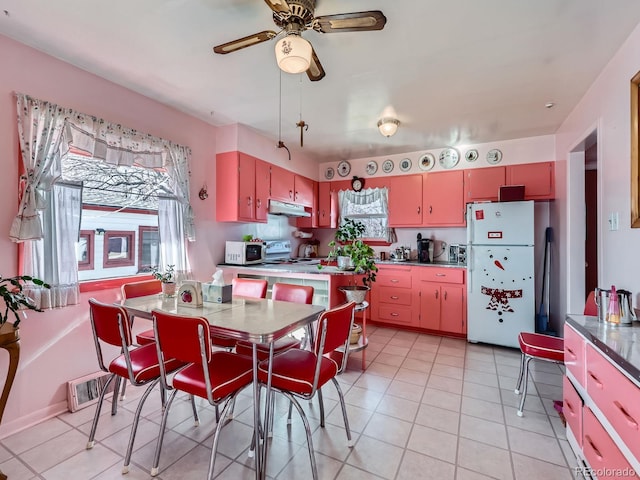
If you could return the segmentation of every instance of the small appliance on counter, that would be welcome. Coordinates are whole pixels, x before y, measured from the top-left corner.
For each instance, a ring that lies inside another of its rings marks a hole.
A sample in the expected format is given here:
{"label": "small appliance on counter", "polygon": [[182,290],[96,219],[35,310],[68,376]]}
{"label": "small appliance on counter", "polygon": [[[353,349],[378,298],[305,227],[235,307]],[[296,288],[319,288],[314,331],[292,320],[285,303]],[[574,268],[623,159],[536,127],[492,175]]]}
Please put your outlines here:
{"label": "small appliance on counter", "polygon": [[266,252],[265,242],[261,241],[226,241],[225,248],[225,263],[232,265],[250,265],[264,263]]}
{"label": "small appliance on counter", "polygon": [[462,244],[453,244],[449,246],[449,257],[448,259],[449,263],[460,265],[466,265],[467,260],[466,251],[466,245]]}
{"label": "small appliance on counter", "polygon": [[418,262],[423,263],[432,263],[433,259],[433,243],[431,239],[422,238],[422,236],[419,232],[417,235],[417,242]]}

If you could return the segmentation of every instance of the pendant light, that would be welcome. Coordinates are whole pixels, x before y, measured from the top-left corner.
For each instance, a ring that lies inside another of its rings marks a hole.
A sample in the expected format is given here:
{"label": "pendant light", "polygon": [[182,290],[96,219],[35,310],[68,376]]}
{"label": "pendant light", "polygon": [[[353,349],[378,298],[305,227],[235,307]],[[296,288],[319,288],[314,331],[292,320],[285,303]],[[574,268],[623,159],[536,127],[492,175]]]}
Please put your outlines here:
{"label": "pendant light", "polygon": [[379,130],[381,134],[387,137],[393,136],[397,131],[398,127],[400,123],[398,119],[386,117],[379,120],[377,124]]}
{"label": "pendant light", "polygon": [[278,41],[275,46],[275,53],[278,65],[281,70],[287,73],[296,74],[306,72],[310,65],[313,50],[311,44],[301,36],[298,32],[292,31]]}

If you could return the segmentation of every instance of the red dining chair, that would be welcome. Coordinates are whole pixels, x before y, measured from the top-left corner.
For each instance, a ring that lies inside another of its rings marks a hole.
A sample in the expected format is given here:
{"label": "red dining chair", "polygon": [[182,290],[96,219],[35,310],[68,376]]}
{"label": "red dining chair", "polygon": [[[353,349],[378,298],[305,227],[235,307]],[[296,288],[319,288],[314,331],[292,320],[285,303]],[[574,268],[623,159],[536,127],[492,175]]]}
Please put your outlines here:
{"label": "red dining chair", "polygon": [[[318,479],[310,426],[305,414],[296,397],[308,400],[314,397],[317,391],[321,395],[321,387],[331,380],[335,386],[339,396],[349,447],[353,446],[343,393],[335,377],[345,369],[347,360],[349,343],[356,302],[351,302],[321,313],[319,320],[312,351],[293,348],[273,357],[270,363],[268,359],[259,363],[258,376],[260,383],[267,384],[269,380],[269,371],[271,367],[271,387],[286,396],[298,410],[305,428],[312,471],[314,480]],[[324,413],[321,401],[321,427],[324,427]],[[268,410],[265,418],[270,418]]]}
{"label": "red dining chair", "polygon": [[598,308],[595,299],[595,292],[593,290],[589,292],[585,305],[583,313],[584,315],[593,316],[598,316]]}
{"label": "red dining chair", "polygon": [[[253,363],[252,358],[221,350],[212,351],[211,328],[206,318],[196,317],[186,317],[158,311],[152,311],[156,341],[157,355],[160,359],[172,358],[190,364],[176,373],[170,384],[167,378],[168,371],[161,367],[161,381],[164,387],[172,391],[163,414],[151,475],[156,476],[159,472],[159,462],[166,425],[171,405],[178,391],[182,391],[205,399],[215,407],[223,403],[222,418],[227,418],[227,414],[237,394],[244,388],[252,383],[253,375]],[[219,435],[225,421],[218,421],[214,435],[207,479],[212,479]]]}
{"label": "red dining chair", "polygon": [[[262,279],[238,278],[234,278],[232,281],[232,292],[233,296],[239,296],[253,298],[266,298],[268,282]],[[223,335],[212,333],[211,337],[213,346],[226,349],[230,351],[236,346],[237,340]]]}
{"label": "red dining chair", "polygon": [[[123,300],[161,293],[162,289],[162,281],[155,279],[127,283],[122,285],[121,290]],[[137,334],[136,336],[136,340],[139,345],[144,345],[154,343],[155,341],[153,329],[151,328]]]}
{"label": "red dining chair", "polygon": [[[95,343],[99,366],[101,370],[110,374],[106,384],[99,397],[86,449],[94,448],[95,440],[95,435],[105,394],[108,390],[109,384],[117,378],[127,379],[135,386],[148,385],[139,401],[134,417],[122,473],[127,473],[141,411],[148,396],[159,381],[161,372],[174,372],[186,364],[170,356],[159,365],[156,347],[152,344],[137,347],[133,345],[130,317],[125,309],[120,306],[102,303],[92,298],[89,300],[90,312],[90,319]],[[121,353],[109,362],[108,367],[105,363],[103,346],[110,345],[121,348]],[[162,405],[166,404],[164,390],[161,390]],[[195,420],[198,416],[193,403]],[[115,397],[112,402],[116,404]]]}
{"label": "red dining chair", "polygon": [[563,364],[564,362],[564,339],[544,334],[521,332],[518,338],[521,351],[521,362],[519,375],[515,391],[516,394],[522,394],[518,410],[517,415],[523,417],[523,410],[526,398],[529,373],[529,362],[534,359]]}
{"label": "red dining chair", "polygon": [[[312,286],[307,286],[283,283],[273,283],[271,300],[280,301],[285,301],[303,304],[311,304],[313,299],[314,289]],[[274,354],[279,354],[291,348],[300,348],[301,341],[291,336],[286,336],[274,342]],[[248,356],[252,356],[252,351],[253,343],[241,340],[236,343],[236,352]],[[257,346],[257,352],[258,360],[264,360],[269,357],[270,343],[260,343],[255,346]]]}

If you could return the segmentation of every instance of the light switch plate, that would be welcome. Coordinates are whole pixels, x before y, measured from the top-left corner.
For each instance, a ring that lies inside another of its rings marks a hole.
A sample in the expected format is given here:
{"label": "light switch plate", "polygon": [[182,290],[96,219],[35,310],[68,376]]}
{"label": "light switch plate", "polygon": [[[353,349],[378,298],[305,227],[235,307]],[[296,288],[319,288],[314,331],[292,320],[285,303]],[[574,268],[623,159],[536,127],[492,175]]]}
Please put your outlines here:
{"label": "light switch plate", "polygon": [[617,231],[619,228],[619,213],[617,212],[611,212],[609,218],[609,230],[612,231]]}

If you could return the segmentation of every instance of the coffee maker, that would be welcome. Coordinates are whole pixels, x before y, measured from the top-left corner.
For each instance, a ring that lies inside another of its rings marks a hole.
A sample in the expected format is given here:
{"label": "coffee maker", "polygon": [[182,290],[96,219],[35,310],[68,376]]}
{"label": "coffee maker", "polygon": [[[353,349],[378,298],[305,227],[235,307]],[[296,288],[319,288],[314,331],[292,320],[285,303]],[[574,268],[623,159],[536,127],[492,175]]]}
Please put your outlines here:
{"label": "coffee maker", "polygon": [[418,245],[417,246],[418,258],[418,262],[423,263],[431,263],[432,259],[430,256],[430,252],[431,240],[426,238],[422,238],[422,234],[418,233],[417,238]]}

